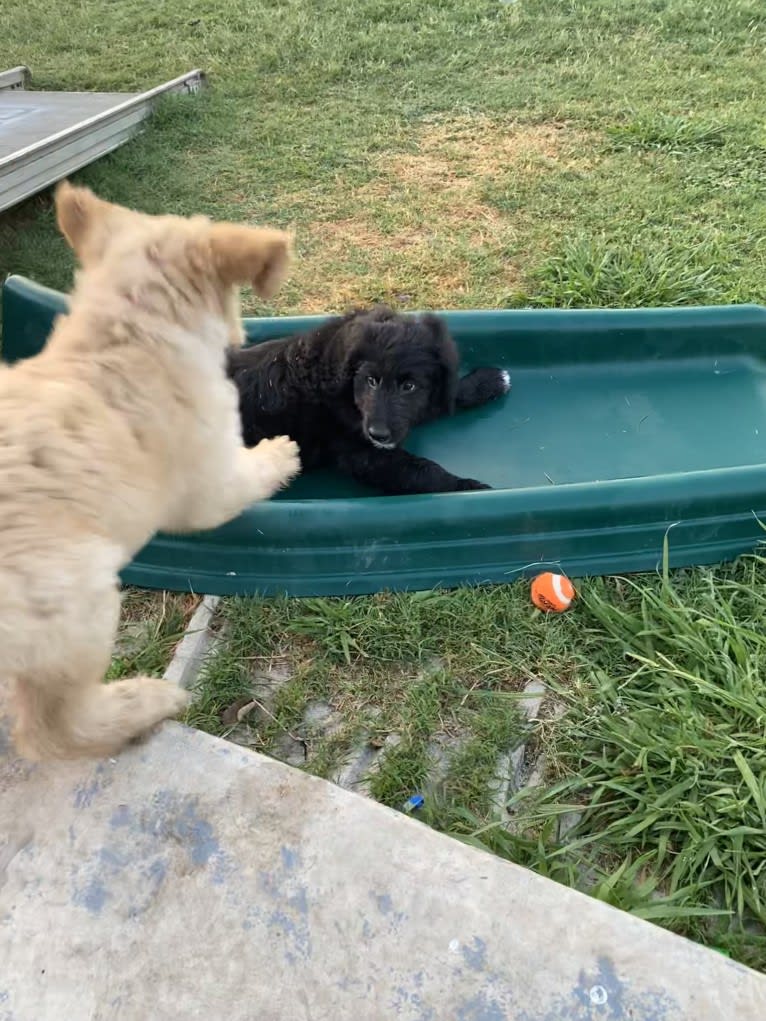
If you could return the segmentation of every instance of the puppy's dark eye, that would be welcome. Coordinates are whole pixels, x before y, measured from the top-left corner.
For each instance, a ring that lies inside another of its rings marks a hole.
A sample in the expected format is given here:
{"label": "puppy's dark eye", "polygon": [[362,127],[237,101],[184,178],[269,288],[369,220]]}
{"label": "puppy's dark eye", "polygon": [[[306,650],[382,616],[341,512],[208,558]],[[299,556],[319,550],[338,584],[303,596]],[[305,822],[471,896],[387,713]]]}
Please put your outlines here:
{"label": "puppy's dark eye", "polygon": [[402,392],[409,393],[413,392],[416,388],[416,384],[411,381],[405,381],[400,384],[400,388]]}
{"label": "puppy's dark eye", "polygon": [[371,376],[368,376],[366,381],[368,386],[372,389],[376,389],[379,385],[379,379]]}

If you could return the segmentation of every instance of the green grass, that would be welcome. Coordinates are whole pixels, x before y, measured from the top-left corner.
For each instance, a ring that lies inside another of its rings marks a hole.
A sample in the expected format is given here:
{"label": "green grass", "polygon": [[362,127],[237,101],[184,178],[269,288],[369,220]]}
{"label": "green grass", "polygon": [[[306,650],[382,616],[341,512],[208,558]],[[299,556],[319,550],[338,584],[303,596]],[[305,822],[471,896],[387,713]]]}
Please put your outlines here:
{"label": "green grass", "polygon": [[[524,592],[516,586],[490,590],[468,589],[452,594],[385,595],[357,600],[233,600],[224,602],[221,616],[226,640],[208,667],[187,721],[219,735],[230,729],[221,717],[228,707],[251,696],[257,685],[257,675],[276,661],[289,664],[291,677],[278,691],[268,713],[247,718],[245,744],[272,753],[285,733],[307,740],[308,769],[328,777],[361,741],[380,748],[391,734],[401,740],[370,781],[371,792],[380,800],[396,807],[418,790],[431,765],[431,742],[435,737],[462,748],[434,795],[434,800],[460,801],[478,812],[487,810],[488,787],[499,757],[521,734],[515,704],[502,696],[521,687],[543,654],[550,663],[561,653],[564,638],[549,620],[530,608]],[[314,741],[304,722],[305,706],[318,698],[331,703],[345,724],[327,740]],[[510,648],[521,644],[526,645],[526,658],[517,655],[513,664],[508,658]]]}
{"label": "green grass", "polygon": [[715,304],[722,294],[721,271],[715,264],[707,263],[702,252],[688,251],[683,258],[671,248],[664,251],[647,251],[638,243],[615,245],[602,238],[580,238],[564,246],[561,252],[547,260],[537,273],[542,293],[533,303],[548,307],[600,307],[667,306],[697,304]]}
{"label": "green grass", "polygon": [[[8,67],[24,57],[39,88],[138,89],[199,65],[211,76],[206,96],[170,100],[144,135],[79,175],[108,197],[154,211],[196,212],[296,226],[301,260],[276,309],[322,310],[377,297],[414,305],[546,304],[557,301],[637,303],[758,300],[763,294],[766,197],[762,188],[765,138],[760,100],[766,80],[762,51],[766,35],[762,5],[756,0],[733,0],[706,10],[691,0],[635,0],[631,2],[532,0],[512,5],[471,0],[254,3],[224,0],[200,13],[175,0],[152,6],[136,1],[80,0],[54,29],[42,0],[5,11],[0,54]],[[0,272],[23,272],[57,288],[69,285],[72,263],[43,196],[0,219]],[[448,169],[433,165],[429,132],[456,124],[478,127],[461,154],[446,147]],[[591,245],[608,263],[598,283],[582,284]],[[529,130],[553,126],[561,129],[552,145]]]}
{"label": "green grass", "polygon": [[157,593],[128,588],[123,594],[119,632],[115,652],[108,675],[109,680],[140,674],[161,675],[170,661],[175,647],[182,637],[197,601],[194,597],[171,593]]}
{"label": "green grass", "polygon": [[[39,88],[138,90],[200,65],[211,76],[208,94],[168,100],[141,136],[77,176],[108,198],[142,208],[294,226],[299,256],[292,279],[272,307],[276,312],[322,311],[381,298],[406,307],[607,306],[763,301],[766,275],[766,141],[761,98],[766,87],[766,13],[761,0],[623,0],[529,0],[507,5],[491,0],[284,0],[222,0],[199,11],[177,0],[151,5],[135,0],[77,0],[58,21],[40,0],[3,11],[2,66],[29,63]],[[727,569],[586,585],[575,611],[548,619],[529,608],[526,586],[350,600],[226,601],[222,611],[226,638],[207,672],[190,720],[215,733],[231,733],[221,713],[248,700],[271,666],[289,664],[290,677],[230,735],[279,755],[289,742],[306,748],[306,769],[331,777],[353,747],[386,748],[369,780],[373,795],[396,807],[424,781],[440,748],[450,751],[437,789],[429,790],[425,821],[766,969],[762,872],[765,782],[761,628],[766,588],[760,560]],[[565,716],[546,716],[533,737],[549,761],[544,787],[518,805],[519,832],[499,827],[488,794],[499,756],[521,740],[516,694],[532,676],[545,678]],[[54,224],[48,194],[0,217],[0,276],[18,271],[57,288],[69,287],[73,261]],[[185,619],[185,610],[157,599],[127,614],[112,674],[162,670]],[[329,736],[307,723],[306,706],[328,703],[338,719]],[[584,812],[578,827],[560,840],[557,823],[575,805]]]}
{"label": "green grass", "polygon": [[726,144],[726,129],[723,124],[676,115],[662,114],[646,114],[610,128],[607,134],[613,141],[616,148],[639,149],[660,149],[679,154],[685,154],[707,147],[719,147]]}
{"label": "green grass", "polygon": [[[479,842],[569,884],[580,886],[608,901],[728,951],[763,970],[766,960],[766,752],[763,739],[766,722],[766,692],[762,680],[766,657],[764,559],[755,556],[732,568],[678,573],[670,578],[593,581],[584,586],[579,614],[582,633],[574,679],[563,684],[556,670],[541,669],[549,688],[568,708],[562,720],[539,736],[553,765],[547,786],[515,798],[524,837],[516,840],[492,824],[477,827],[475,819],[462,822],[461,831]],[[573,809],[583,812],[579,825],[559,841],[555,823]]]}
{"label": "green grass", "polygon": [[[189,721],[221,734],[221,711],[253,692],[253,671],[277,659],[294,667],[267,717],[246,721],[249,745],[272,753],[285,732],[307,741],[306,769],[329,777],[361,739],[377,747],[397,735],[369,776],[369,793],[396,808],[428,781],[435,741],[447,748],[447,766],[436,787],[428,790],[423,820],[447,832],[727,952],[759,968],[766,968],[766,692],[762,680],[766,663],[766,560],[756,555],[732,567],[584,582],[574,609],[564,616],[545,616],[530,607],[526,583],[486,589],[334,600],[237,600],[224,603],[225,637],[219,654],[210,662]],[[560,713],[545,712],[531,735],[533,753],[547,755],[546,783],[512,798],[513,830],[498,821],[490,794],[499,759],[526,737],[517,713],[519,691],[530,677],[541,677]],[[304,709],[314,699],[327,700],[344,723],[327,741],[315,743],[303,726]],[[576,826],[560,836],[559,822],[575,810],[582,814]]]}

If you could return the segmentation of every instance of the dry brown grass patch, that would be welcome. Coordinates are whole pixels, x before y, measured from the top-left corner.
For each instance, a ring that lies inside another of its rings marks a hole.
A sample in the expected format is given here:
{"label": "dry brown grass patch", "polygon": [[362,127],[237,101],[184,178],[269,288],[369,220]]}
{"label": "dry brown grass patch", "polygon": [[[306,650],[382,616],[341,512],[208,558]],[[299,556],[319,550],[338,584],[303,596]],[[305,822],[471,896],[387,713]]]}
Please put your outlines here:
{"label": "dry brown grass patch", "polygon": [[190,619],[201,600],[201,596],[190,593],[179,593],[126,587],[122,593],[120,621],[124,625],[142,624],[148,621],[162,619],[174,612],[180,613],[186,623]]}
{"label": "dry brown grass patch", "polygon": [[518,252],[520,216],[512,221],[484,199],[487,187],[523,175],[538,175],[557,168],[586,168],[581,152],[588,151],[584,135],[565,124],[522,125],[496,122],[484,116],[435,121],[424,126],[418,135],[416,151],[381,154],[376,160],[374,178],[354,191],[339,194],[334,207],[345,210],[342,218],[318,220],[303,232],[293,287],[299,312],[341,310],[355,303],[384,300],[405,305],[456,306],[470,294],[494,296],[494,304],[523,282],[523,265]]}
{"label": "dry brown grass patch", "polygon": [[468,172],[485,177],[495,177],[505,173],[510,166],[522,167],[537,163],[542,159],[561,165],[573,166],[582,164],[579,154],[588,136],[563,122],[529,125],[499,123],[485,117],[433,122],[422,134],[419,148],[422,153],[437,153],[463,165]]}
{"label": "dry brown grass patch", "polygon": [[438,121],[428,125],[419,135],[417,153],[401,153],[382,161],[381,170],[405,186],[409,185],[419,189],[447,189],[457,194],[471,193],[480,184],[502,180],[511,173],[544,172],[555,167],[586,169],[591,164],[580,155],[587,147],[588,136],[563,123],[524,125],[499,123],[485,117]]}

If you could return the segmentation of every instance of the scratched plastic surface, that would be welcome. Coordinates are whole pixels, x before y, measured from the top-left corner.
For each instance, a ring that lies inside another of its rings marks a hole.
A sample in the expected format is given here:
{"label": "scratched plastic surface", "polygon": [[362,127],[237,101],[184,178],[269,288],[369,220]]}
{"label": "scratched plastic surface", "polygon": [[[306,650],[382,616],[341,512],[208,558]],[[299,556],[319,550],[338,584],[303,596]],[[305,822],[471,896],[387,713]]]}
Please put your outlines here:
{"label": "scratched plastic surface", "polygon": [[[461,351],[464,372],[478,365],[498,365],[511,371],[512,393],[498,402],[415,430],[406,446],[436,460],[455,473],[481,478],[496,488],[494,492],[384,498],[326,471],[306,475],[271,503],[258,505],[224,528],[196,537],[158,537],[126,572],[126,579],[149,586],[213,592],[287,592],[293,594],[334,594],[506,580],[554,563],[574,574],[653,570],[661,559],[663,538],[670,527],[672,564],[711,563],[752,549],[764,535],[755,517],[766,516],[766,309],[756,306],[631,310],[480,311],[445,313]],[[55,312],[64,307],[64,297],[19,278],[10,278],[4,289],[4,357],[10,360],[34,354],[44,344]],[[248,320],[245,325],[252,343],[314,326],[321,317]]]}

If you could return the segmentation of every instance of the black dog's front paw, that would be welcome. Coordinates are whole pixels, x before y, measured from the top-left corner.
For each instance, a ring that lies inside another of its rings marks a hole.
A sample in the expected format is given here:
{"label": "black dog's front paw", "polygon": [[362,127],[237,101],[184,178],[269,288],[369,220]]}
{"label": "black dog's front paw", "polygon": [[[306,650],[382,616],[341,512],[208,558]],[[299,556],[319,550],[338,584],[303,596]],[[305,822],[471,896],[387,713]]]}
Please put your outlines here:
{"label": "black dog's front paw", "polygon": [[509,373],[505,370],[497,368],[479,368],[470,374],[476,388],[477,394],[484,401],[495,399],[508,393],[512,387]]}
{"label": "black dog's front paw", "polygon": [[464,479],[459,479],[456,487],[456,491],[467,491],[490,490],[493,488],[492,487],[477,480],[466,478]]}
{"label": "black dog's front paw", "polygon": [[457,395],[457,404],[462,407],[476,407],[498,398],[508,393],[511,388],[510,374],[505,370],[498,368],[478,368],[459,380]]}

